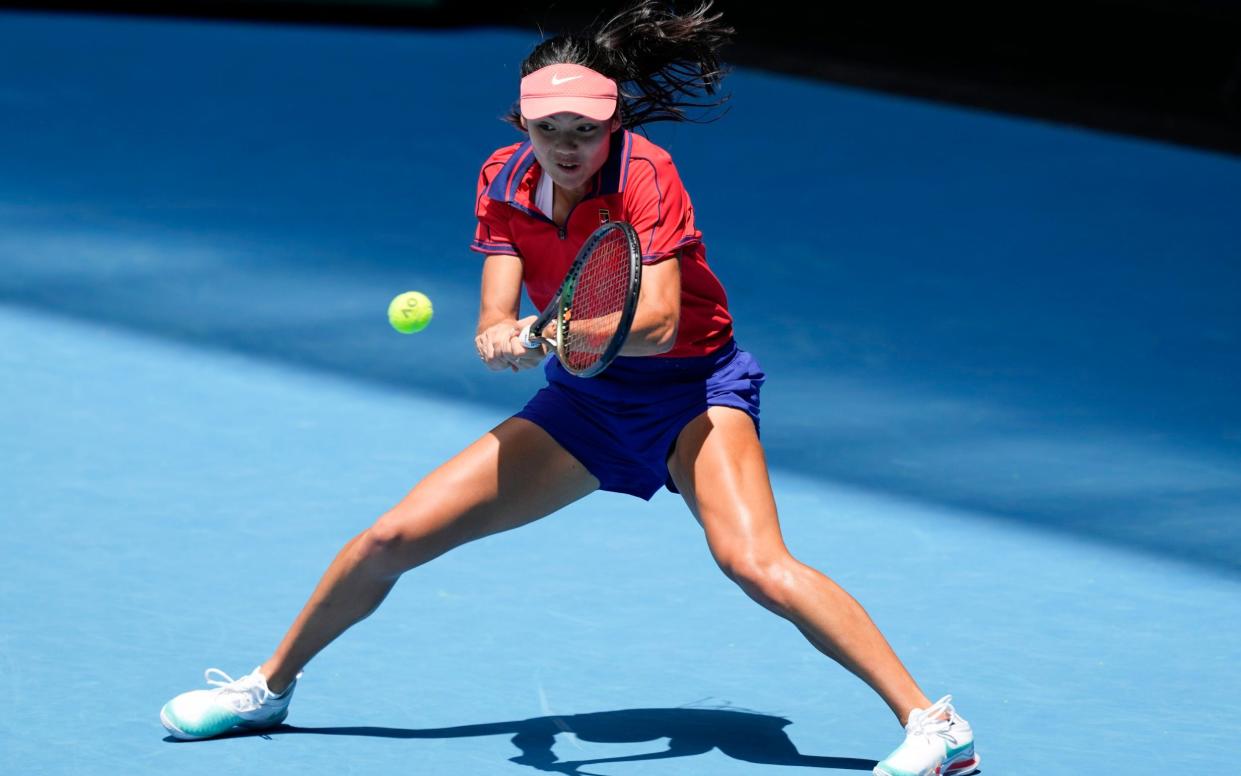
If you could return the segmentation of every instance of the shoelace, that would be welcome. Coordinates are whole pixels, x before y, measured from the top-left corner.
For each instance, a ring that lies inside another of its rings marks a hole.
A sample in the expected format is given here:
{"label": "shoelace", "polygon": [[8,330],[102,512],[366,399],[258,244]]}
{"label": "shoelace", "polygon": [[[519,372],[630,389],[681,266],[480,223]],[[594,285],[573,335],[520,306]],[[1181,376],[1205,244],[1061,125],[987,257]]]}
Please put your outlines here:
{"label": "shoelace", "polygon": [[[261,677],[253,673],[236,680],[218,668],[209,668],[203,673],[207,684],[217,687],[220,699],[234,711],[239,713],[252,711],[260,707],[272,694],[262,682]],[[213,679],[213,674],[219,677]]]}
{"label": "shoelace", "polygon": [[[955,746],[958,742],[956,738],[950,731],[951,719],[955,712],[951,704],[952,697],[948,694],[924,710],[914,710],[911,714],[906,726],[907,734],[924,736],[928,737],[937,736],[944,739]],[[940,719],[939,714],[946,714],[948,718]]]}

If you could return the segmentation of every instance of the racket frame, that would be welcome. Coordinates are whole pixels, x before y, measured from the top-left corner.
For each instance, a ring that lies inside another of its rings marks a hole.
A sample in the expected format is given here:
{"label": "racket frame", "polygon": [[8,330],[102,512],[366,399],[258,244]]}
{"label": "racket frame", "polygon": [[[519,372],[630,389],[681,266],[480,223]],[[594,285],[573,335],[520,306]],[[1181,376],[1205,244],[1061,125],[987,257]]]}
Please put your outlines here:
{"label": "racket frame", "polygon": [[[619,353],[625,342],[635,316],[640,293],[642,269],[640,243],[632,226],[622,221],[610,221],[597,228],[579,250],[555,296],[535,321],[523,328],[520,337],[522,344],[528,349],[535,349],[546,343],[555,350],[557,357],[569,372],[579,377],[592,377],[603,371]],[[629,291],[617,329],[600,358],[584,370],[575,370],[568,365],[568,359],[564,357],[564,347],[567,341],[566,335],[572,328],[572,319],[566,320],[566,314],[572,307],[572,300],[578,279],[595,246],[616,229],[624,234],[629,250]],[[555,337],[543,337],[542,333],[554,319],[557,324]]]}

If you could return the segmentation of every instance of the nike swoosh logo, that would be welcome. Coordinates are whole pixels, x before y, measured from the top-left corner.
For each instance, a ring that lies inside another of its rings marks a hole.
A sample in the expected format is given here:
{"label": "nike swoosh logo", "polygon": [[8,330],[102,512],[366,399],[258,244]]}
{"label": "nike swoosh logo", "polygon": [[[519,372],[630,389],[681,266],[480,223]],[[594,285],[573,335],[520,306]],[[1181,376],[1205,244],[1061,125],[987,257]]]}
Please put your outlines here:
{"label": "nike swoosh logo", "polygon": [[557,75],[553,75],[551,82],[553,86],[558,86],[573,80],[579,79],[585,76],[580,75],[561,78]]}

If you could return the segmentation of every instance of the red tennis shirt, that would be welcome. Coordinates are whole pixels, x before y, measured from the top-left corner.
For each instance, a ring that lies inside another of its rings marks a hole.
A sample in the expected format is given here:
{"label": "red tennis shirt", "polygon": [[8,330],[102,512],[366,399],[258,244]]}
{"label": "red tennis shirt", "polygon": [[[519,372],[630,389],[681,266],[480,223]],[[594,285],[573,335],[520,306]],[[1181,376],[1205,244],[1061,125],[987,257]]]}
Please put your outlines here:
{"label": "red tennis shirt", "polygon": [[624,130],[613,133],[608,161],[595,176],[591,192],[571,210],[562,228],[537,208],[533,201],[542,172],[529,141],[497,149],[483,165],[479,178],[476,203],[478,223],[471,249],[482,253],[514,255],[522,259],[524,284],[530,300],[540,311],[551,301],[581,245],[601,223],[616,220],[631,223],[641,242],[643,264],[653,264],[680,255],[681,283],[681,314],[676,343],[663,357],[699,356],[711,353],[732,338],[732,321],[723,287],[708,266],[701,232],[696,229],[692,204],[668,152],[643,137]]}

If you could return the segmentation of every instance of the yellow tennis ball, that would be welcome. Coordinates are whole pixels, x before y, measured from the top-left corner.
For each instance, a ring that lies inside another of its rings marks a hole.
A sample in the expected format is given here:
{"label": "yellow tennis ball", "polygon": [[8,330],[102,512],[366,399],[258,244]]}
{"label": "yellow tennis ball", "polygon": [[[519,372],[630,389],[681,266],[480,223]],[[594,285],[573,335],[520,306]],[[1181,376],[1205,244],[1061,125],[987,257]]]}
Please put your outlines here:
{"label": "yellow tennis ball", "polygon": [[389,322],[396,331],[406,334],[418,332],[424,329],[431,321],[433,314],[433,309],[431,301],[425,294],[417,291],[410,291],[398,295],[391,302],[388,309]]}

